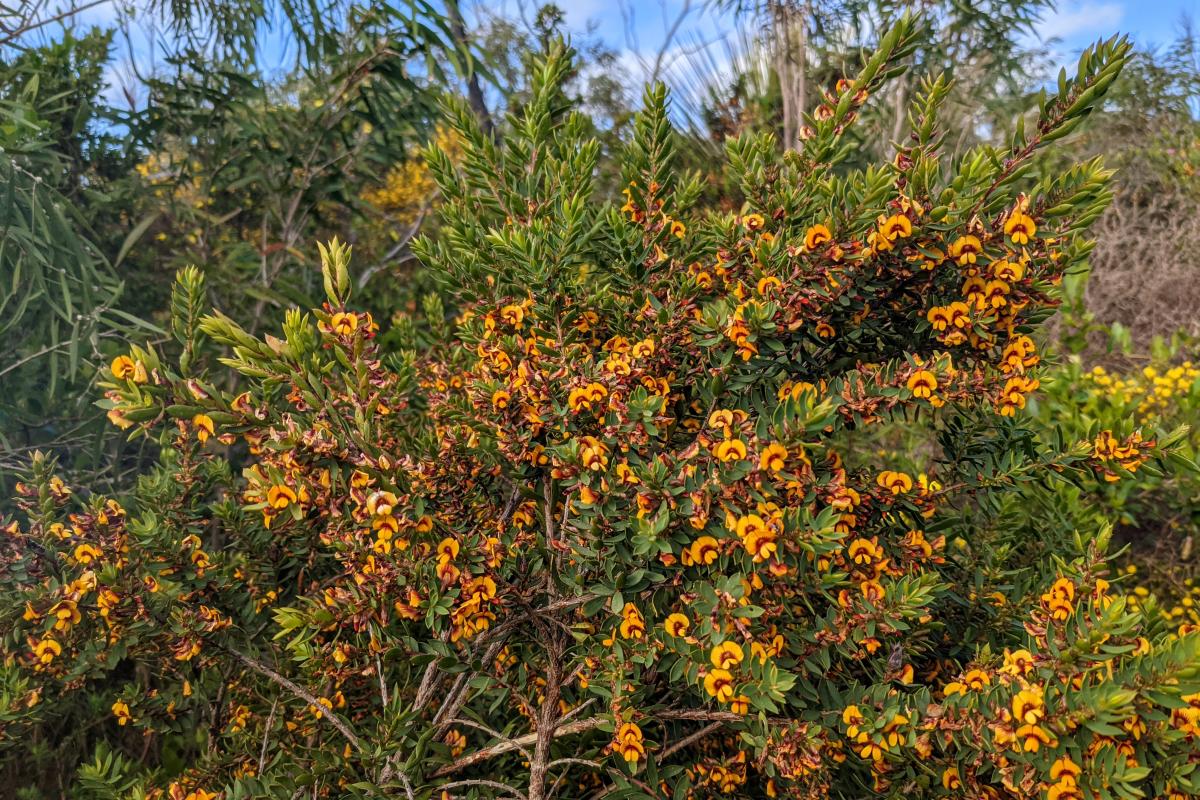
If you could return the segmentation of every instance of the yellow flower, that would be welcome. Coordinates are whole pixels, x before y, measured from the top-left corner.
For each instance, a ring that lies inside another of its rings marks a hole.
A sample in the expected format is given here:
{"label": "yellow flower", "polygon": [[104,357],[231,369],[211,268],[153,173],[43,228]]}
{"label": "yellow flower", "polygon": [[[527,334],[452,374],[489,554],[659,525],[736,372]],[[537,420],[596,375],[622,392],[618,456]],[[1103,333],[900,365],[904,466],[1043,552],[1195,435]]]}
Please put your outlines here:
{"label": "yellow flower", "polygon": [[719,546],[717,540],[711,536],[706,535],[698,538],[690,545],[690,557],[693,563],[703,565],[708,565],[714,562],[719,555]]}
{"label": "yellow flower", "polygon": [[773,443],[767,444],[760,453],[759,464],[760,470],[772,472],[780,472],[784,467],[788,457],[788,449],[780,443]]}
{"label": "yellow flower", "polygon": [[925,370],[917,370],[907,381],[907,388],[912,392],[915,397],[922,399],[930,399],[939,386],[936,377],[932,372]]}
{"label": "yellow flower", "polygon": [[776,534],[773,529],[765,529],[752,532],[743,539],[743,544],[752,557],[752,561],[761,562],[766,560],[777,552]]}
{"label": "yellow flower", "polygon": [[1013,676],[1026,676],[1033,667],[1034,657],[1028,650],[1022,649],[1012,651],[1006,650],[1004,656],[1004,664],[999,670],[1001,673]]}
{"label": "yellow flower", "polygon": [[49,665],[54,659],[62,653],[62,647],[57,641],[52,638],[46,637],[37,642],[33,649],[34,656],[41,665]]}
{"label": "yellow flower", "polygon": [[296,492],[286,485],[277,484],[270,487],[267,493],[267,502],[270,507],[277,510],[281,510],[296,502],[297,498]]}
{"label": "yellow flower", "polygon": [[1012,699],[1012,713],[1015,720],[1021,723],[1032,725],[1040,721],[1045,715],[1043,692],[1041,686],[1033,685],[1018,692]]}
{"label": "yellow flower", "polygon": [[50,614],[55,618],[54,629],[61,632],[66,632],[81,621],[81,615],[78,610],[76,602],[71,600],[63,600],[50,609]]}
{"label": "yellow flower", "polygon": [[1019,210],[1015,210],[1008,218],[1004,226],[1005,234],[1011,238],[1014,244],[1023,245],[1028,243],[1030,239],[1036,232],[1037,228],[1033,219]]}
{"label": "yellow flower", "polygon": [[739,461],[745,459],[747,455],[747,449],[745,443],[738,439],[726,439],[715,446],[713,452],[715,456],[723,462]]}
{"label": "yellow flower", "polygon": [[1021,741],[1021,749],[1025,752],[1037,753],[1042,746],[1053,746],[1055,740],[1049,732],[1038,725],[1027,724],[1017,728],[1016,735]]}
{"label": "yellow flower", "polygon": [[619,630],[621,637],[627,639],[641,639],[645,632],[645,623],[643,617],[636,607],[631,604],[626,604],[622,610],[623,620],[620,625]]}
{"label": "yellow flower", "polygon": [[[842,717],[843,723],[849,726],[856,726],[862,723],[865,719],[857,705],[849,705],[843,710]],[[852,737],[856,735],[856,732],[847,734]]]}
{"label": "yellow flower", "polygon": [[741,646],[734,641],[729,640],[715,646],[710,654],[710,660],[714,666],[723,670],[727,670],[734,665],[739,664],[744,660],[744,652]]}
{"label": "yellow flower", "polygon": [[977,262],[978,256],[982,250],[982,245],[978,237],[971,235],[964,235],[951,244],[949,248],[949,254],[961,266],[973,265]]}
{"label": "yellow flower", "polygon": [[84,543],[77,546],[73,552],[74,560],[81,564],[89,564],[101,557],[102,553],[97,547],[87,543]]}
{"label": "yellow flower", "polygon": [[192,422],[195,427],[197,439],[202,443],[206,442],[214,433],[214,422],[207,414],[197,414],[192,418]]}
{"label": "yellow flower", "polygon": [[634,344],[631,350],[631,355],[636,359],[645,358],[654,354],[656,347],[653,339],[647,338]]}
{"label": "yellow flower", "polygon": [[123,430],[130,428],[134,423],[125,417],[124,412],[119,408],[113,408],[108,411],[106,415],[110,422]]}
{"label": "yellow flower", "polygon": [[897,214],[889,217],[883,222],[880,228],[880,232],[889,242],[894,241],[898,238],[907,238],[912,233],[912,221],[906,216],[901,214]]}
{"label": "yellow flower", "polygon": [[521,328],[525,313],[523,307],[519,305],[506,305],[501,308],[500,315],[504,321],[515,328]]}
{"label": "yellow flower", "polygon": [[980,691],[991,683],[991,678],[985,671],[978,669],[971,669],[964,674],[963,681],[964,685],[969,689],[973,691]]}
{"label": "yellow flower", "polygon": [[947,306],[931,308],[925,316],[935,331],[941,332],[956,328],[965,328],[970,324],[969,313],[969,307],[961,301],[955,301]]}
{"label": "yellow flower", "polygon": [[460,731],[452,729],[445,734],[444,743],[449,747],[452,757],[456,757],[460,755],[465,751],[467,744],[466,736]]}
{"label": "yellow flower", "polygon": [[858,538],[849,543],[847,554],[856,565],[869,565],[881,559],[884,552],[874,539],[870,540]]}
{"label": "yellow flower", "polygon": [[586,436],[581,439],[580,455],[585,468],[594,471],[603,471],[607,466],[608,462],[606,446],[594,437]]}
{"label": "yellow flower", "polygon": [[642,731],[635,723],[629,722],[621,725],[614,736],[614,750],[629,763],[636,763],[645,756],[645,749]]}
{"label": "yellow flower", "polygon": [[329,326],[332,331],[341,336],[349,336],[357,329],[359,322],[357,315],[347,312],[338,312],[331,315]]}
{"label": "yellow flower", "polygon": [[597,382],[591,382],[587,386],[574,388],[568,395],[568,406],[573,413],[578,413],[582,410],[592,410],[594,406],[598,404],[608,396],[608,390],[604,385]]}
{"label": "yellow flower", "polygon": [[119,726],[124,726],[132,720],[132,716],[128,705],[122,700],[118,699],[111,707],[112,712],[117,717]]}
{"label": "yellow flower", "polygon": [[119,380],[130,380],[136,383],[144,383],[147,379],[147,373],[144,365],[140,361],[136,361],[128,356],[122,355],[115,358],[110,365],[110,370],[115,378]]}
{"label": "yellow flower", "polygon": [[890,471],[882,471],[877,478],[878,485],[888,490],[895,495],[899,495],[907,492],[912,489],[913,483],[911,477],[904,472]]}
{"label": "yellow flower", "polygon": [[670,635],[676,637],[681,637],[685,635],[690,627],[690,620],[683,613],[671,613],[664,622],[664,630]]}
{"label": "yellow flower", "polygon": [[709,671],[704,678],[704,688],[710,696],[716,698],[718,702],[725,703],[731,701],[734,696],[734,680],[732,674],[724,669],[717,668]]}
{"label": "yellow flower", "polygon": [[819,223],[808,228],[805,235],[805,248],[810,251],[814,250],[821,245],[831,241],[832,236],[830,229],[825,225]]}

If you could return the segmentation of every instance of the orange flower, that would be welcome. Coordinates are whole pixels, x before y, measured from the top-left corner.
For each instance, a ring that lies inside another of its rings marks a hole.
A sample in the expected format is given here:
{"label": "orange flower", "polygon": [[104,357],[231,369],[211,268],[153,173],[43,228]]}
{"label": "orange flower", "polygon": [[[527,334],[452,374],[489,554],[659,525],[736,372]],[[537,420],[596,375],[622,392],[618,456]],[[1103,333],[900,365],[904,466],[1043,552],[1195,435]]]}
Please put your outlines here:
{"label": "orange flower", "polygon": [[815,224],[806,231],[804,243],[806,250],[813,251],[821,245],[831,241],[832,236],[829,228],[823,224]]}
{"label": "orange flower", "polygon": [[84,565],[89,564],[101,557],[102,553],[97,547],[87,543],[82,543],[76,547],[73,553],[74,560],[79,563]]}
{"label": "orange flower", "polygon": [[267,502],[269,507],[276,510],[281,510],[296,502],[297,498],[295,491],[288,486],[281,484],[276,484],[269,488],[267,494]]}
{"label": "orange flower", "polygon": [[747,455],[747,449],[745,443],[738,439],[727,439],[716,444],[713,449],[713,453],[717,458],[723,462],[728,462],[744,460]]}
{"label": "orange flower", "polygon": [[607,466],[608,462],[606,446],[594,437],[586,436],[581,441],[580,455],[584,468],[594,471],[603,471]]}
{"label": "orange flower", "polygon": [[890,471],[882,471],[877,478],[877,484],[882,487],[888,490],[894,495],[899,495],[907,492],[912,489],[913,483],[911,477],[904,472]]}
{"label": "orange flower", "polygon": [[619,726],[614,738],[614,749],[623,759],[632,764],[637,762],[645,757],[645,749],[642,731],[636,724],[629,722]]}
{"label": "orange flower", "polygon": [[690,547],[690,553],[691,559],[695,564],[708,565],[714,562],[719,555],[719,546],[717,541],[714,537],[705,535],[700,537],[693,542]]}
{"label": "orange flower", "polygon": [[638,639],[642,638],[646,631],[644,619],[638,609],[631,604],[626,604],[623,609],[622,613],[623,619],[619,627],[619,631],[622,638],[629,639]]}
{"label": "orange flower", "polygon": [[524,309],[519,305],[504,305],[500,311],[500,317],[508,324],[515,328],[519,328],[523,321],[525,314]]}
{"label": "orange flower", "polygon": [[917,370],[907,381],[907,388],[912,392],[915,397],[922,399],[930,399],[939,386],[936,377],[932,372],[925,370]]}

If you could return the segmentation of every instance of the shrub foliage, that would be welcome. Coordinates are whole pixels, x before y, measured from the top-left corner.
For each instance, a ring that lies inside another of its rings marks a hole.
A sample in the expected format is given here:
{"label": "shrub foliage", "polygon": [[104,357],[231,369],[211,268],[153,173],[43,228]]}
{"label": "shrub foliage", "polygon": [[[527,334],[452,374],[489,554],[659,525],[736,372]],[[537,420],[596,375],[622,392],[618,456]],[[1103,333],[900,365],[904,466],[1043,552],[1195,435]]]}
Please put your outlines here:
{"label": "shrub foliage", "polygon": [[[592,196],[598,148],[559,90],[571,60],[561,47],[536,66],[530,103],[511,117],[501,144],[482,131],[465,105],[448,109],[462,153],[453,161],[435,149],[426,156],[444,199],[438,237],[413,248],[442,281],[456,319],[427,302],[439,344],[381,356],[373,318],[350,305],[349,248],[336,241],[321,249],[327,303],[309,313],[289,312],[280,335],[256,338],[223,314],[203,315],[203,280],[196,269],[180,272],[173,301],[177,356],[139,348],[113,361],[105,404],[114,423],[164,443],[163,462],[123,501],[72,492],[40,458],[20,488],[23,513],[0,543],[6,657],[0,723],[10,753],[30,727],[61,720],[82,688],[109,692],[105,744],[78,782],[96,794],[207,798],[373,795],[404,797],[793,797],[936,796],[1085,798],[1193,795],[1200,726],[1200,636],[1141,616],[1109,582],[1106,530],[1070,530],[1034,519],[1023,531],[999,523],[1004,503],[1023,483],[1124,476],[1171,461],[1175,437],[1133,428],[1097,431],[1084,442],[1036,438],[1023,418],[1026,399],[1038,386],[1037,326],[1055,309],[1060,279],[1087,256],[1086,228],[1108,201],[1103,167],[1087,162],[1034,184],[1026,176],[1039,151],[1081,123],[1119,72],[1128,46],[1114,39],[1092,48],[1005,151],[981,146],[953,165],[943,158],[937,110],[949,87],[936,77],[923,84],[893,162],[862,171],[843,168],[842,132],[911,52],[916,26],[901,20],[858,74],[831,88],[808,121],[801,148],[780,154],[769,134],[730,141],[727,165],[748,201],[736,215],[699,209],[700,181],[676,172],[664,90],[650,88],[624,163],[625,196],[612,204]],[[936,441],[920,471],[881,461],[855,444],[864,431],[917,423]]]}

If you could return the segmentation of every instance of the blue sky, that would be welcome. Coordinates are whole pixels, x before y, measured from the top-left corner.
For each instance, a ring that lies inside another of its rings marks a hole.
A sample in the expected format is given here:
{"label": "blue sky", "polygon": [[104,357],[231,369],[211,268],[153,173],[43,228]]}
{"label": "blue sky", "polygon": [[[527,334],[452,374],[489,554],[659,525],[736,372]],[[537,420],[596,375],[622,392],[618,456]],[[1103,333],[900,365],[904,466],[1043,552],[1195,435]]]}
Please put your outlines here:
{"label": "blue sky", "polygon": [[[1140,48],[1163,45],[1173,40],[1183,14],[1200,20],[1200,0],[1059,0],[1054,11],[1046,15],[1038,29],[1036,38],[1042,41],[1058,40],[1053,50],[1059,65],[1073,66],[1079,51],[1096,40],[1118,32],[1129,33]],[[590,23],[605,40],[624,49],[628,45],[623,15],[619,11],[618,0],[558,0],[573,28],[582,29]],[[625,5],[637,8],[636,25],[637,37],[643,53],[650,54],[657,50],[686,0],[630,0]],[[682,28],[710,40],[729,28],[727,22],[703,7],[703,0],[692,0],[694,11]]]}
{"label": "blue sky", "polygon": [[[704,0],[555,0],[566,13],[569,28],[580,32],[589,30],[619,52],[631,79],[640,80],[648,75],[652,59],[683,10],[690,9],[677,28],[675,49],[667,55],[677,54],[681,44],[709,43],[710,52],[717,63],[725,63],[725,48],[720,41],[732,30],[729,19],[711,10]],[[1079,50],[1098,39],[1119,32],[1130,33],[1139,47],[1161,46],[1172,41],[1184,14],[1200,19],[1200,0],[1059,0],[1055,9],[1042,20],[1034,38],[1044,43],[1053,40],[1053,60],[1071,70]],[[134,27],[132,46],[124,48],[110,71],[110,99],[123,103],[123,88],[137,82],[130,80],[130,57],[144,65],[149,53],[148,43],[156,35],[145,16],[139,15]],[[504,14],[517,15],[522,0],[464,0],[463,7],[492,9]],[[119,0],[84,12],[82,22],[110,24],[116,19]],[[537,6],[537,0],[523,0],[526,9]],[[144,0],[133,0],[135,6],[144,4]]]}

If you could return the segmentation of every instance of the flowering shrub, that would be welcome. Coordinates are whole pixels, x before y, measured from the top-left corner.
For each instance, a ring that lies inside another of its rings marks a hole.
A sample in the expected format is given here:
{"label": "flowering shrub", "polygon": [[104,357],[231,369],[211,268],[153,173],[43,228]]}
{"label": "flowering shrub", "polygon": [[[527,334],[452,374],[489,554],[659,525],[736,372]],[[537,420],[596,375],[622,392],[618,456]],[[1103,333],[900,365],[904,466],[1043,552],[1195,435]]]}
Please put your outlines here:
{"label": "flowering shrub", "polygon": [[[180,736],[173,768],[145,772],[101,758],[82,775],[92,784],[122,780],[153,797],[192,798],[390,793],[391,797],[857,797],[879,795],[1077,798],[1193,795],[1200,729],[1200,636],[1141,617],[1112,583],[1104,533],[1031,522],[1035,536],[995,524],[1002,500],[1045,475],[1119,478],[1162,461],[1174,445],[1138,428],[1052,447],[1033,440],[1023,408],[1039,384],[1035,328],[1055,307],[1058,280],[1087,254],[1086,225],[1104,208],[1106,172],[1093,162],[1020,190],[1039,149],[1076,127],[1119,71],[1127,44],[1099,44],[1007,152],[980,148],[953,167],[939,159],[942,79],[926,82],[894,162],[865,172],[839,171],[842,133],[909,52],[915,27],[902,21],[856,76],[837,83],[814,112],[801,150],[780,155],[770,135],[731,141],[728,162],[748,202],[736,215],[698,212],[699,183],[671,170],[673,142],[662,89],[650,90],[624,160],[626,190],[620,206],[592,200],[597,149],[558,91],[570,61],[558,51],[536,68],[532,102],[512,118],[502,146],[482,134],[465,106],[449,110],[463,152],[457,164],[435,149],[426,158],[442,192],[440,236],[414,246],[458,308],[457,321],[437,345],[381,358],[374,319],[350,305],[349,249],[336,242],[321,249],[327,303],[309,313],[289,312],[280,336],[254,337],[220,313],[200,318],[204,290],[198,271],[180,273],[174,305],[179,359],[136,347],[113,363],[105,402],[114,423],[167,444],[162,464],[127,502],[72,493],[42,458],[20,490],[26,519],[8,522],[0,574],[7,607],[4,736],[10,746],[82,686],[112,685],[110,738]],[[855,450],[856,436],[908,420],[926,425],[940,445],[918,471]]]}
{"label": "flowering shrub", "polygon": [[1139,369],[1115,370],[1097,366],[1087,370],[1076,357],[1046,374],[1045,391],[1035,402],[1037,417],[1045,432],[1060,431],[1067,437],[1096,437],[1101,430],[1131,430],[1133,425],[1152,421],[1161,427],[1176,429],[1177,450],[1169,457],[1173,468],[1165,472],[1154,468],[1136,471],[1131,480],[1120,480],[1110,474],[1085,486],[1089,507],[1100,512],[1116,527],[1115,540],[1129,548],[1121,560],[1130,577],[1128,590],[1131,602],[1153,604],[1148,612],[1173,621],[1200,622],[1192,589],[1198,571],[1192,555],[1197,527],[1196,502],[1200,495],[1200,473],[1194,463],[1197,448],[1196,431],[1200,418],[1200,372],[1191,361],[1178,359],[1178,348],[1161,345],[1154,350],[1149,363]]}

